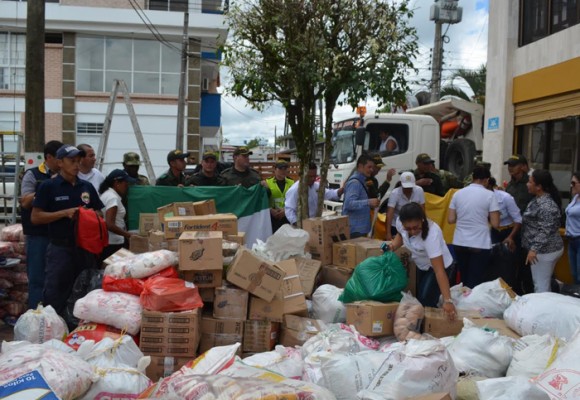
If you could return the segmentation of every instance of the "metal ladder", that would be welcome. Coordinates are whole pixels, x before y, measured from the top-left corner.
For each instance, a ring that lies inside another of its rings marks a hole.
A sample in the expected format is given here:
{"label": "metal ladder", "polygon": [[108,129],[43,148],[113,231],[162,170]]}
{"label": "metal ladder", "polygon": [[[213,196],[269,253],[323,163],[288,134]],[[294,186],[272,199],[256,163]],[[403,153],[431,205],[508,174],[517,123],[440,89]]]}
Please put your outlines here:
{"label": "metal ladder", "polygon": [[[23,137],[21,132],[9,131],[0,131],[0,205],[2,212],[0,215],[0,220],[8,226],[17,222],[17,212],[20,187],[21,155],[21,146]],[[6,151],[6,138],[13,137],[16,144],[16,151]],[[10,165],[14,160],[14,166]]]}
{"label": "metal ladder", "polygon": [[155,182],[156,178],[145,143],[142,132],[138,123],[136,116],[129,94],[128,88],[124,80],[120,80],[114,79],[113,85],[106,115],[103,127],[103,135],[99,144],[96,159],[97,168],[101,171],[104,162],[114,110],[119,90],[123,92],[124,99],[137,141],[150,182]]}

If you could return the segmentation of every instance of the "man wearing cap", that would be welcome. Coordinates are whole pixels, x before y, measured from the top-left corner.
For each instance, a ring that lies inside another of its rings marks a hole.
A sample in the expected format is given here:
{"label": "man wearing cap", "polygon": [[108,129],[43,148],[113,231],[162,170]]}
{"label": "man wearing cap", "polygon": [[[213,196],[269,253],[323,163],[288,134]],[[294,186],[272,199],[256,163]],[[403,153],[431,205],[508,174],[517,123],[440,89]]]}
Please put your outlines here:
{"label": "man wearing cap", "polygon": [[389,198],[386,219],[386,240],[390,242],[397,233],[396,226],[396,222],[400,211],[403,206],[409,203],[414,202],[420,205],[425,210],[425,198],[423,189],[419,186],[417,186],[414,174],[408,171],[402,173],[400,179],[401,186],[395,188],[392,192]]}
{"label": "man wearing cap", "polygon": [[444,196],[443,184],[439,175],[431,171],[432,167],[431,165],[436,162],[426,153],[421,153],[416,158],[416,169],[414,172],[416,181],[415,184],[423,189],[424,192],[434,194],[438,196]]}
{"label": "man wearing cap", "polygon": [[50,242],[47,248],[46,257],[46,271],[43,301],[44,305],[50,305],[62,316],[65,310],[66,303],[76,278],[83,268],[96,268],[96,257],[76,247],[74,223],[73,218],[79,206],[83,206],[95,210],[101,210],[103,205],[92,184],[77,177],[80,167],[81,158],[85,156],[83,151],[71,145],[64,144],[56,153],[57,162],[60,172],[54,179],[45,180],[40,186],[34,199],[31,220],[32,224],[48,224]]}
{"label": "man wearing cap", "polygon": [[202,154],[201,170],[199,172],[195,173],[186,180],[186,186],[220,186],[223,184],[223,180],[217,172],[217,155],[213,152],[207,151]]}
{"label": "man wearing cap", "polygon": [[247,148],[248,147],[243,146],[236,148],[233,154],[234,166],[225,170],[221,174],[223,181],[223,185],[230,186],[240,185],[247,188],[260,183],[261,179],[258,172],[250,168],[249,156],[254,153]]}
{"label": "man wearing cap", "polygon": [[392,178],[397,171],[393,168],[388,170],[386,179],[380,186],[376,177],[384,165],[383,161],[379,153],[372,156],[372,160],[374,164],[373,170],[371,175],[366,181],[366,185],[370,198],[376,198],[381,199],[389,189]]}
{"label": "man wearing cap", "polygon": [[101,184],[105,178],[104,176],[98,169],[94,168],[96,161],[96,155],[94,150],[91,145],[85,144],[81,144],[77,146],[85,155],[81,159],[79,167],[78,178],[82,179],[91,183],[97,192]]}
{"label": "man wearing cap", "polygon": [[138,173],[140,166],[140,157],[138,153],[132,152],[128,152],[123,155],[123,168],[127,173],[130,177],[136,180],[136,185],[150,186],[149,179],[145,176]]}
{"label": "man wearing cap", "polygon": [[56,153],[63,144],[59,141],[49,141],[44,148],[44,162],[37,167],[29,169],[23,175],[21,186],[21,196],[20,200],[23,231],[26,236],[27,272],[28,278],[28,308],[35,309],[42,300],[45,276],[45,260],[46,252],[49,242],[48,229],[48,225],[34,225],[31,221],[31,214],[33,201],[36,193],[41,183],[58,173],[58,165],[56,157]]}
{"label": "man wearing cap", "polygon": [[272,229],[273,234],[283,225],[289,223],[285,215],[285,200],[287,192],[294,183],[294,181],[287,177],[288,173],[288,163],[284,160],[278,160],[275,164],[274,175],[266,180],[267,187],[269,192],[270,210]]}
{"label": "man wearing cap", "polygon": [[357,170],[346,182],[344,193],[344,201],[341,214],[349,217],[350,233],[350,238],[355,238],[365,236],[370,232],[371,228],[370,210],[379,206],[379,199],[376,197],[371,197],[366,186],[366,182],[371,176],[375,167],[375,163],[368,155],[364,154],[357,159]]}
{"label": "man wearing cap", "polygon": [[169,170],[158,178],[156,182],[156,186],[177,186],[184,187],[186,178],[184,172],[186,166],[186,160],[190,153],[184,153],[180,150],[177,149],[169,152],[167,156],[167,162],[169,166]]}

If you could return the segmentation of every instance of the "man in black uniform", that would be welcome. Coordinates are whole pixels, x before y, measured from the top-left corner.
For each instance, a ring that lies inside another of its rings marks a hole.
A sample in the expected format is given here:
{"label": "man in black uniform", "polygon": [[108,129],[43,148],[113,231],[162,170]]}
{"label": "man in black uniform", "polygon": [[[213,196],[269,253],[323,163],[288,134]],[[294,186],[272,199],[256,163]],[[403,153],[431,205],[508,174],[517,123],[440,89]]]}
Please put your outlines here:
{"label": "man in black uniform", "polygon": [[217,171],[217,155],[212,152],[208,151],[202,154],[201,170],[190,177],[186,180],[186,186],[222,186],[222,179]]}
{"label": "man in black uniform", "polygon": [[236,149],[233,154],[234,163],[233,167],[226,169],[221,173],[221,177],[223,180],[223,185],[229,186],[240,185],[247,188],[260,183],[261,179],[258,172],[250,168],[249,156],[253,154],[247,147],[243,146]]}
{"label": "man in black uniform", "polygon": [[189,153],[184,153],[180,150],[174,150],[169,152],[167,156],[167,161],[170,167],[168,171],[160,176],[157,180],[156,183],[157,186],[178,186],[183,187],[185,184],[186,177],[184,173],[187,164],[185,160],[189,157]]}
{"label": "man in black uniform", "polygon": [[83,206],[99,211],[104,207],[92,184],[77,177],[80,167],[80,161],[85,152],[73,146],[64,144],[56,153],[57,162],[60,172],[55,178],[46,180],[41,184],[34,200],[31,218],[32,224],[48,224],[50,241],[46,254],[46,272],[43,299],[45,305],[50,305],[62,316],[76,278],[83,268],[96,267],[96,257],[76,247],[74,223],[73,218],[79,206]]}
{"label": "man in black uniform", "polygon": [[431,166],[435,161],[431,159],[429,155],[425,153],[421,153],[416,158],[416,169],[414,173],[416,181],[415,184],[423,188],[424,192],[434,194],[438,196],[444,196],[443,184],[439,175],[431,171]]}

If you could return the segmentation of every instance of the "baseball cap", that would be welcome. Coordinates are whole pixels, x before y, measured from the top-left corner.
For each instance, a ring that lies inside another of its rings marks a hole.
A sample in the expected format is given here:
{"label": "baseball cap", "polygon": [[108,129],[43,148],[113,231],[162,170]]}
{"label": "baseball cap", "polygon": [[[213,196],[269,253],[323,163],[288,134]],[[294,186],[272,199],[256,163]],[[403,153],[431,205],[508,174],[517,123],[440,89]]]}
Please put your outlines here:
{"label": "baseball cap", "polygon": [[411,172],[403,172],[400,179],[402,187],[405,188],[411,188],[415,187],[415,177],[413,173]]}
{"label": "baseball cap", "polygon": [[416,156],[416,163],[434,163],[435,161],[426,153],[422,153]]}
{"label": "baseball cap", "polygon": [[122,181],[126,181],[130,183],[135,183],[138,181],[134,178],[130,177],[126,171],[119,169],[115,169],[109,173],[106,179],[110,182],[115,180]]}
{"label": "baseball cap", "polygon": [[65,144],[59,148],[56,153],[56,158],[58,159],[69,158],[73,158],[77,156],[85,157],[86,154],[84,150],[79,149],[76,147],[71,145]]}
{"label": "baseball cap", "polygon": [[504,163],[504,165],[509,165],[526,164],[527,166],[528,162],[527,159],[522,155],[521,154],[517,154],[509,157]]}
{"label": "baseball cap", "polygon": [[182,159],[182,160],[188,158],[189,154],[190,153],[184,153],[180,150],[176,149],[177,150],[170,151],[167,156],[167,161],[168,163],[175,160]]}
{"label": "baseball cap", "polygon": [[242,146],[237,148],[236,149],[233,154],[234,156],[237,155],[251,155],[254,153],[247,148],[248,147]]}
{"label": "baseball cap", "polygon": [[205,160],[209,158],[214,158],[212,159],[217,160],[217,156],[214,152],[210,151],[205,151],[202,156],[202,160]]}
{"label": "baseball cap", "polygon": [[275,164],[275,168],[288,168],[288,162],[284,160],[277,160]]}
{"label": "baseball cap", "polygon": [[382,158],[379,154],[375,154],[372,158],[372,160],[375,164],[377,167],[382,168],[384,165]]}
{"label": "baseball cap", "polygon": [[123,155],[123,164],[130,166],[139,166],[140,164],[140,155],[134,152],[128,152]]}

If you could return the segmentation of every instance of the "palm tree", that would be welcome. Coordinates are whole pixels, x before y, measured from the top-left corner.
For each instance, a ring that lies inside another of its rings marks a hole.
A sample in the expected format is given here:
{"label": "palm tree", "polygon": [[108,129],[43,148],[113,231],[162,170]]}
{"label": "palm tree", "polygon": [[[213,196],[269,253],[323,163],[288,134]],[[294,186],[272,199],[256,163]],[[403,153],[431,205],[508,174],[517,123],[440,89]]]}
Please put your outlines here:
{"label": "palm tree", "polygon": [[[470,70],[461,68],[451,75],[451,84],[446,86],[441,89],[441,96],[449,95],[453,95],[464,99],[470,101],[485,105],[486,73],[486,65],[482,64],[477,70]],[[473,92],[473,96],[469,96],[466,92],[455,84],[455,79],[461,79],[470,87]]]}

